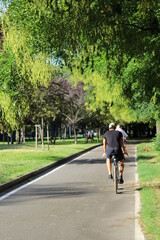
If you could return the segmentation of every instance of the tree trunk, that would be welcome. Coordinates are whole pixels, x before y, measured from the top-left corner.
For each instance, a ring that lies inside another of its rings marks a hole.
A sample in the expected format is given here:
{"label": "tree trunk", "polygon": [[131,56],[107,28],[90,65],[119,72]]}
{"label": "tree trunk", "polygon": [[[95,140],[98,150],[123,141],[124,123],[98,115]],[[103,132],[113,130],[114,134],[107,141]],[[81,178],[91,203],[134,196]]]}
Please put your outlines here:
{"label": "tree trunk", "polygon": [[3,128],[3,145],[5,142],[5,138],[4,127]]}
{"label": "tree trunk", "polygon": [[71,124],[69,127],[69,138],[71,138]]}
{"label": "tree trunk", "polygon": [[49,149],[49,128],[47,123],[47,137],[48,147],[48,151]]}
{"label": "tree trunk", "polygon": [[23,129],[21,127],[20,132],[20,142],[22,145],[23,139]]}
{"label": "tree trunk", "polygon": [[77,144],[77,138],[76,131],[75,124],[73,124],[74,135],[75,139],[75,144]]}
{"label": "tree trunk", "polygon": [[64,133],[64,139],[66,139],[67,133],[67,128],[65,126]]}
{"label": "tree trunk", "polygon": [[37,125],[35,125],[35,148],[37,149],[38,144],[37,137]]}
{"label": "tree trunk", "polygon": [[56,144],[56,140],[57,128],[55,126],[54,138],[54,146]]}
{"label": "tree trunk", "polygon": [[43,139],[44,135],[43,137],[44,134],[44,131],[43,126],[44,128],[43,123],[43,118],[42,116],[41,123],[41,139],[42,147],[42,151],[44,151],[44,143]]}
{"label": "tree trunk", "polygon": [[23,142],[25,145],[25,124],[22,129],[23,133]]}
{"label": "tree trunk", "polygon": [[10,141],[12,145],[13,143],[13,132],[11,132],[11,134]]}
{"label": "tree trunk", "polygon": [[9,135],[7,133],[7,140],[9,146]]}
{"label": "tree trunk", "polygon": [[156,134],[159,135],[160,135],[160,122],[159,118],[156,122]]}
{"label": "tree trunk", "polygon": [[19,132],[16,128],[16,141],[19,145]]}

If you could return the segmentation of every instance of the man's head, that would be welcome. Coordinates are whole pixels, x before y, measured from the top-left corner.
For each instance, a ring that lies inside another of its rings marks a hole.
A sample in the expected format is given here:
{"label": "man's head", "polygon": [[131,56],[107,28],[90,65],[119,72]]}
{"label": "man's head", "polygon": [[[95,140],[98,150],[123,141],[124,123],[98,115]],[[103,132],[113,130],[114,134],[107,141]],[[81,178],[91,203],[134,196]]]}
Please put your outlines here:
{"label": "man's head", "polygon": [[109,131],[111,129],[115,129],[116,127],[114,123],[110,123],[109,126]]}
{"label": "man's head", "polygon": [[122,128],[121,124],[118,124],[116,128]]}

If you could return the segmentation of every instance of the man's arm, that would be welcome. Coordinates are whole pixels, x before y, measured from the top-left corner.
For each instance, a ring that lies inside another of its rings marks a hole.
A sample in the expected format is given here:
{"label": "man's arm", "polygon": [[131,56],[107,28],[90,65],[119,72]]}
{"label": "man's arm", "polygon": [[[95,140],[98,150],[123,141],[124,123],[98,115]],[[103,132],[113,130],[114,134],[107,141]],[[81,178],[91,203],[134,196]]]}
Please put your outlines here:
{"label": "man's arm", "polygon": [[120,142],[123,154],[124,152],[125,154],[125,148],[123,142],[123,137],[121,137]]}
{"label": "man's arm", "polygon": [[127,133],[122,129],[123,131],[123,135],[126,140],[130,138],[129,137]]}
{"label": "man's arm", "polygon": [[126,154],[128,157],[128,154],[123,143],[123,137],[120,139],[121,147],[123,154]]}
{"label": "man's arm", "polygon": [[103,156],[107,155],[106,154],[107,141],[104,137],[103,142],[103,149],[104,151]]}

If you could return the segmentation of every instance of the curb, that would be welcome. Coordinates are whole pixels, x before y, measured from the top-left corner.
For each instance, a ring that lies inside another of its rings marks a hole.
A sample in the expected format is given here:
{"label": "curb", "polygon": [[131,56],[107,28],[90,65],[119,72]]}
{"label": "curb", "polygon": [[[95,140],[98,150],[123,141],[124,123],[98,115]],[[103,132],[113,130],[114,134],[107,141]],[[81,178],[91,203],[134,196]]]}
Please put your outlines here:
{"label": "curb", "polygon": [[93,146],[91,147],[83,150],[79,152],[64,158],[56,161],[57,162],[52,163],[41,168],[35,170],[27,174],[21,176],[13,180],[0,185],[0,193],[2,193],[7,190],[9,190],[14,187],[15,187],[19,184],[22,184],[27,181],[30,181],[37,177],[41,174],[46,173],[48,171],[50,171],[66,163],[83,154],[89,152],[89,151],[94,149],[100,146],[102,146],[102,144],[97,144],[99,145]]}

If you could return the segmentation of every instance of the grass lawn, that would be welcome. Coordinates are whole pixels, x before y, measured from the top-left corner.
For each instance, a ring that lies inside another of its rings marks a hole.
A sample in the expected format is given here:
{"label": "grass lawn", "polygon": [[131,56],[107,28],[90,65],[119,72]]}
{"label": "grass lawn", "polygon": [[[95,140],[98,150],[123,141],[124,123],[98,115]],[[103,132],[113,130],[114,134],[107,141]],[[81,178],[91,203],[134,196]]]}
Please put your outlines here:
{"label": "grass lawn", "polygon": [[37,149],[35,149],[35,143],[33,142],[27,142],[24,144],[15,144],[11,145],[0,143],[0,184],[4,183],[11,180],[15,179],[15,178],[30,172],[34,170],[54,162],[60,159],[68,156],[83,150],[99,143],[96,141],[93,143],[89,142],[85,144],[85,139],[78,139],[78,144],[74,144],[74,139],[69,139],[71,140],[58,140],[56,141],[56,145],[50,145],[48,151],[48,147],[46,143],[44,146],[44,151],[41,150],[41,146],[40,142]]}
{"label": "grass lawn", "polygon": [[142,188],[141,193],[141,202],[142,206],[141,213],[141,219],[144,230],[145,234],[146,232],[147,239],[152,240],[160,240],[160,152],[155,151],[153,143],[143,143],[138,146],[138,170],[140,182]]}

